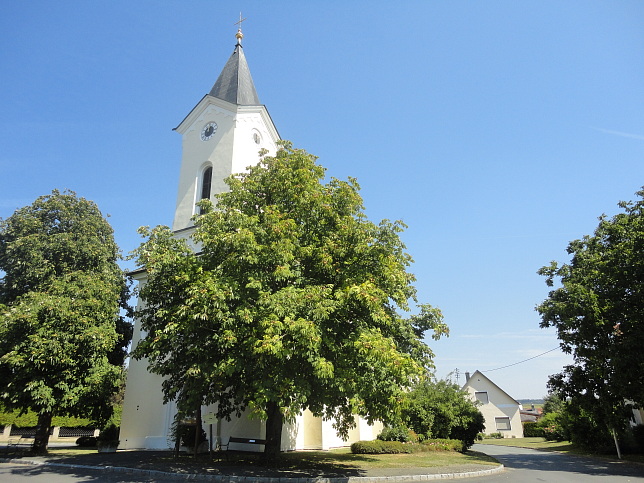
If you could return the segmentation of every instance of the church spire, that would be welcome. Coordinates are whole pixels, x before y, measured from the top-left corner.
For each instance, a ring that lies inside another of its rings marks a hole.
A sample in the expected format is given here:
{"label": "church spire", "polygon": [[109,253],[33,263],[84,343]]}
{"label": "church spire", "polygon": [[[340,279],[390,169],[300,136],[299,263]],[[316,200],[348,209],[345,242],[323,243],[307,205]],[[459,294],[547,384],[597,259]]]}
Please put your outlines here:
{"label": "church spire", "polygon": [[241,26],[242,19],[240,14],[239,28],[236,34],[237,43],[233,53],[227,62],[213,87],[209,93],[210,95],[237,105],[260,105],[260,103],[241,44],[243,36]]}

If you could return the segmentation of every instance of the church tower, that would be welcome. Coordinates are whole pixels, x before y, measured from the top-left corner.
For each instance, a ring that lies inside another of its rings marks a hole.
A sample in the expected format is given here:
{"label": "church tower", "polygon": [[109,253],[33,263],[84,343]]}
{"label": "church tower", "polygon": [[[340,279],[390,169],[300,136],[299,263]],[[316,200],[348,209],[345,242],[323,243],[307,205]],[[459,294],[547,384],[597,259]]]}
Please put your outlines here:
{"label": "church tower", "polygon": [[[175,129],[182,135],[182,154],[176,208],[172,227],[177,237],[185,238],[190,245],[190,236],[194,229],[192,219],[198,209],[197,202],[204,198],[213,199],[214,195],[229,189],[223,181],[232,174],[242,172],[248,167],[258,163],[260,149],[266,149],[272,156],[276,151],[276,143],[280,138],[265,106],[260,103],[242,47],[243,35],[240,28],[236,35],[237,42],[234,50],[209,93],[204,96]],[[170,431],[176,410],[175,403],[164,404],[161,388],[163,378],[147,371],[147,361],[131,359],[129,364],[121,427],[121,448],[167,449]],[[134,320],[133,348],[144,335],[139,320]],[[145,270],[138,270],[130,274],[142,286],[146,281]],[[259,428],[250,427],[251,434],[256,434]],[[138,300],[138,309],[142,308],[144,301]]]}
{"label": "church tower", "polygon": [[[265,106],[260,104],[241,43],[243,36],[240,28],[236,35],[237,41],[233,52],[209,93],[205,95],[175,129],[182,135],[182,157],[175,214],[172,228],[176,236],[187,239],[194,230],[192,219],[199,209],[196,203],[205,198],[213,199],[214,195],[229,189],[223,180],[232,174],[241,172],[260,161],[259,151],[265,148],[271,156],[275,154],[279,136]],[[162,389],[163,377],[147,371],[147,361],[131,359],[129,364],[122,416],[119,448],[124,449],[167,449],[172,446],[171,429],[177,409],[174,402],[163,403]],[[327,449],[349,444],[360,439],[374,439],[381,425],[371,426],[361,418],[347,441],[340,440],[333,428],[333,421],[324,421],[307,410],[285,425],[282,437],[282,450],[309,449]],[[265,438],[265,423],[244,414],[230,420],[213,420],[215,407],[203,407],[204,420],[209,426],[209,440],[214,441],[228,441],[229,437]],[[134,348],[145,334],[142,330],[140,320],[135,320],[132,344]],[[147,273],[142,269],[130,273],[141,287],[146,281]],[[258,451],[259,445],[246,445],[242,449]],[[144,301],[138,299],[138,310],[144,306]]]}
{"label": "church tower", "polygon": [[240,28],[236,35],[237,42],[234,50],[212,88],[175,129],[183,138],[182,142],[183,150],[173,230],[180,231],[192,227],[191,217],[199,210],[195,203],[205,198],[211,199],[215,194],[228,190],[224,180],[233,173],[238,173],[259,162],[259,150],[266,149],[272,156],[275,152],[279,135],[265,106],[260,103],[242,47],[243,35]]}

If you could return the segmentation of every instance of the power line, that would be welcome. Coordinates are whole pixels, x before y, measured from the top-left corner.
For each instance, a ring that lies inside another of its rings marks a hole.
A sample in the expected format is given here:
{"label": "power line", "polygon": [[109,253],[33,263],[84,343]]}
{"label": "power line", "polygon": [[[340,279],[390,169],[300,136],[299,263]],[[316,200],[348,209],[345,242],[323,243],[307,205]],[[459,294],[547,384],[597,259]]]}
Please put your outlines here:
{"label": "power line", "polygon": [[558,347],[556,347],[538,355],[529,358],[512,364],[485,371],[486,372],[490,372],[502,369],[516,365],[520,364],[539,357],[556,350],[561,349]]}

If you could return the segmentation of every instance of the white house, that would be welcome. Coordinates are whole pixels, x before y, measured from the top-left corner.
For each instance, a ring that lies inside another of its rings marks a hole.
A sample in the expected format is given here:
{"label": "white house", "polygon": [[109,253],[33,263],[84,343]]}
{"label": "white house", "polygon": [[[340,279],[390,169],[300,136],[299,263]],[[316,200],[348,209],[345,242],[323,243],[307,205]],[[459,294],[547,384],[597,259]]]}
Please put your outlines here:
{"label": "white house", "polygon": [[520,413],[521,405],[487,377],[477,370],[474,374],[465,373],[466,377],[466,381],[462,389],[467,391],[473,401],[478,401],[480,404],[479,408],[485,419],[485,434],[500,433],[506,438],[513,437],[523,438],[523,430]]}
{"label": "white house", "polygon": [[[204,96],[175,129],[182,137],[182,157],[173,227],[176,237],[188,238],[194,229],[191,220],[197,209],[196,203],[202,199],[210,198],[228,188],[223,180],[231,174],[244,171],[247,166],[259,162],[259,149],[265,149],[274,155],[279,135],[265,106],[260,103],[241,44],[242,36],[241,29],[236,34],[237,43],[232,54],[209,93]],[[171,446],[170,431],[176,412],[175,404],[163,404],[160,376],[148,372],[146,360],[131,360],[128,370],[120,436],[120,449],[166,449]],[[379,424],[372,426],[357,418],[357,427],[349,433],[349,440],[340,440],[332,426],[333,421],[324,421],[305,410],[292,424],[285,425],[282,436],[282,450],[309,449],[326,449],[347,445],[355,441],[374,439],[383,427]],[[213,420],[207,416],[215,408],[205,407],[201,410],[208,424],[206,431],[225,443],[230,436],[246,438],[265,439],[265,427],[263,422],[242,416],[229,421]],[[135,319],[133,347],[146,335],[141,331],[140,321]],[[146,275],[143,270],[132,274],[140,285],[145,283]],[[248,445],[247,450],[261,450],[257,445]]]}

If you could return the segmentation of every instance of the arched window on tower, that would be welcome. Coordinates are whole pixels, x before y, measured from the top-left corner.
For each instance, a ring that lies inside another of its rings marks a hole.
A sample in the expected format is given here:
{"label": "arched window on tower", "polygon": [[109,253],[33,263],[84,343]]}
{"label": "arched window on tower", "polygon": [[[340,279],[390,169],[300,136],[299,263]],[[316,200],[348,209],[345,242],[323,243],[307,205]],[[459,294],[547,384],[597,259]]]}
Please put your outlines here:
{"label": "arched window on tower", "polygon": [[[212,178],[212,174],[213,168],[208,166],[203,172],[201,183],[201,193],[200,200],[205,199],[210,199],[211,193]],[[200,208],[199,212],[203,215],[203,210]]]}

